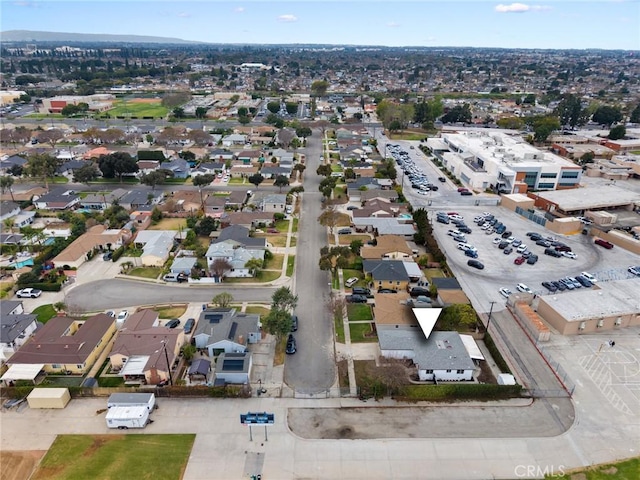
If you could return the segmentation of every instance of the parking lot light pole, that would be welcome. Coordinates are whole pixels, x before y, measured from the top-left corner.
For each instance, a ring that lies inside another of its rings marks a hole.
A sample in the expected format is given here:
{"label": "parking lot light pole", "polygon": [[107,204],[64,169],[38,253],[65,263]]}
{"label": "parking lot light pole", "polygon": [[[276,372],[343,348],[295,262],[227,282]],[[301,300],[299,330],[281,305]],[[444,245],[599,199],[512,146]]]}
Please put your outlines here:
{"label": "parking lot light pole", "polygon": [[489,312],[487,324],[486,331],[487,333],[489,330],[489,328],[492,316],[492,312],[494,304],[498,302],[494,301],[491,301],[490,304],[490,312]]}

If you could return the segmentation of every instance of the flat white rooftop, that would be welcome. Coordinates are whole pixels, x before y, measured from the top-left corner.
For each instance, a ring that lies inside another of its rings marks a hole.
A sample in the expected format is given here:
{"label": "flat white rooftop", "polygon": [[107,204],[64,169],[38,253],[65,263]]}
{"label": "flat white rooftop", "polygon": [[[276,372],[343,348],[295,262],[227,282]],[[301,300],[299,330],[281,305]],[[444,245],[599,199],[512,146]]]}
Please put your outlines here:
{"label": "flat white rooftop", "polygon": [[570,211],[586,209],[607,208],[626,205],[640,202],[640,194],[625,189],[614,185],[602,186],[584,187],[572,189],[538,192],[537,195],[542,198],[558,205],[558,207],[564,211]]}
{"label": "flat white rooftop", "polygon": [[544,295],[542,299],[568,321],[581,321],[594,318],[640,313],[640,281],[635,278],[623,280],[602,282],[598,282],[598,289],[581,289],[559,294]]}

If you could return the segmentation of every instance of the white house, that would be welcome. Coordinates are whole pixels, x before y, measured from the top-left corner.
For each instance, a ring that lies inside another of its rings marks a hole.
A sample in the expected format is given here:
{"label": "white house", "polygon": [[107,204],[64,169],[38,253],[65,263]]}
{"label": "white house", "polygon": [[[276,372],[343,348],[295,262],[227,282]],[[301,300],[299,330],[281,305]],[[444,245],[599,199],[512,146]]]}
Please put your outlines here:
{"label": "white house", "polygon": [[388,329],[378,331],[379,342],[382,357],[402,359],[412,359],[418,370],[418,376],[421,381],[472,381],[476,366],[460,337],[457,332],[450,332],[432,331],[428,340],[420,329],[411,329],[399,328],[394,330]]}
{"label": "white house", "polygon": [[251,277],[252,275],[248,268],[245,267],[246,263],[254,257],[262,261],[264,258],[264,250],[250,250],[234,245],[232,241],[228,240],[219,243],[211,244],[205,255],[209,266],[217,259],[223,259],[230,263],[232,267],[231,270],[225,273],[224,277]]}
{"label": "white house", "polygon": [[250,352],[241,352],[239,353],[221,353],[216,360],[215,371],[215,383],[222,382],[226,384],[245,384],[249,383],[252,364],[252,356]]}
{"label": "white house", "polygon": [[135,239],[135,244],[143,246],[143,252],[141,256],[141,261],[143,266],[152,266],[161,267],[169,257],[169,254],[174,246],[174,241],[178,232],[176,231],[164,231],[160,230],[154,231],[149,230],[139,231]]}
{"label": "white house", "polygon": [[286,201],[287,197],[286,194],[271,194],[265,196],[262,200],[260,206],[262,211],[267,212],[272,212],[285,213],[286,205],[287,205]]}

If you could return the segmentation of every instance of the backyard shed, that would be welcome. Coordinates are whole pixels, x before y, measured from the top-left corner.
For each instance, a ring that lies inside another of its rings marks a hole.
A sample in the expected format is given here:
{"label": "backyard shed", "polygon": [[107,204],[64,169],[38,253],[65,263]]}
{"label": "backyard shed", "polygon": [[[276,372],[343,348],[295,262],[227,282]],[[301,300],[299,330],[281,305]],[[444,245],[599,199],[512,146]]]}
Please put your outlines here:
{"label": "backyard shed", "polygon": [[30,408],[37,409],[60,409],[65,408],[71,398],[68,388],[34,388],[27,398]]}

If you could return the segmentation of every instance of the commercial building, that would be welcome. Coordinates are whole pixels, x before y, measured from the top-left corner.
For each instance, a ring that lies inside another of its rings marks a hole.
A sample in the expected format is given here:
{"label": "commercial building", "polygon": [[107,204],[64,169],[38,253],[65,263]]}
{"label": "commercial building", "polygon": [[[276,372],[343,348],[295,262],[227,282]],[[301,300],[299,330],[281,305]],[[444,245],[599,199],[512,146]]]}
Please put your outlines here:
{"label": "commercial building", "polygon": [[501,132],[466,131],[457,133],[443,133],[441,138],[427,139],[427,146],[438,160],[465,185],[477,191],[489,189],[506,193],[525,193],[531,190],[551,190],[573,188],[579,185],[582,172],[581,167],[553,153],[540,150],[532,146],[519,137],[512,137]]}
{"label": "commercial building", "polygon": [[586,211],[621,210],[633,210],[636,205],[640,204],[640,194],[614,185],[609,185],[604,187],[587,187],[566,191],[542,192],[529,195],[535,199],[535,207],[558,216],[566,216],[583,215]]}

